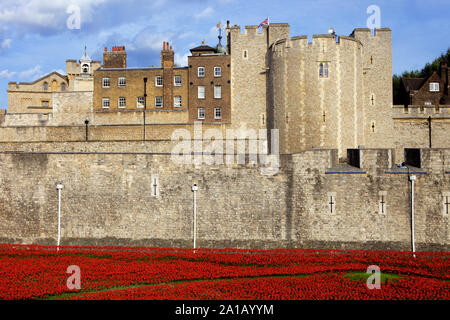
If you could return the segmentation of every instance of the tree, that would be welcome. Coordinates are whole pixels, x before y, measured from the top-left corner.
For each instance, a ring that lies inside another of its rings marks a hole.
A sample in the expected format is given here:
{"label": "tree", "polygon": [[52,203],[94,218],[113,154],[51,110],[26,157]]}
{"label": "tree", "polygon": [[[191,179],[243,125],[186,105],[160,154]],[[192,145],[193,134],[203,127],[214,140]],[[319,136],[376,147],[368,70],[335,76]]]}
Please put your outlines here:
{"label": "tree", "polygon": [[448,48],[447,52],[434,60],[434,61],[430,63],[426,63],[425,67],[421,70],[406,71],[399,75],[393,74],[393,99],[394,104],[402,104],[400,95],[401,83],[401,77],[410,78],[426,78],[430,76],[434,72],[439,72],[441,63],[443,60],[450,64],[450,48]]}

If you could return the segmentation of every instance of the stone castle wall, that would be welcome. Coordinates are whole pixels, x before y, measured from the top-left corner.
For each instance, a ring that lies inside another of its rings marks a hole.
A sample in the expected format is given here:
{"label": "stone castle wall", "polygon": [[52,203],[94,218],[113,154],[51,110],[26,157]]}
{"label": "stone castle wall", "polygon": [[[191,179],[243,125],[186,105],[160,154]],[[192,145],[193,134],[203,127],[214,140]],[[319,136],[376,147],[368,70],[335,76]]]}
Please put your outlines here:
{"label": "stone castle wall", "polygon": [[[198,242],[201,247],[244,247],[248,248],[299,247],[388,249],[410,250],[410,185],[407,174],[392,167],[395,162],[392,149],[360,149],[360,168],[350,167],[339,168],[337,150],[312,150],[281,156],[281,168],[275,176],[261,175],[261,166],[252,164],[197,165],[191,164],[180,165],[171,161],[170,155],[141,152],[123,153],[116,146],[115,153],[87,152],[58,153],[0,152],[0,205],[2,212],[0,219],[0,235],[2,242],[55,244],[57,232],[57,183],[62,183],[62,244],[97,245],[151,245],[192,247],[193,207],[192,183],[197,183],[199,187],[197,202]],[[416,183],[415,219],[416,245],[418,250],[448,250],[450,245],[449,215],[445,211],[444,195],[450,195],[449,165],[450,149],[422,149],[421,154],[422,165]],[[384,203],[384,213],[380,212],[381,199]],[[330,196],[334,210],[330,212]]]}

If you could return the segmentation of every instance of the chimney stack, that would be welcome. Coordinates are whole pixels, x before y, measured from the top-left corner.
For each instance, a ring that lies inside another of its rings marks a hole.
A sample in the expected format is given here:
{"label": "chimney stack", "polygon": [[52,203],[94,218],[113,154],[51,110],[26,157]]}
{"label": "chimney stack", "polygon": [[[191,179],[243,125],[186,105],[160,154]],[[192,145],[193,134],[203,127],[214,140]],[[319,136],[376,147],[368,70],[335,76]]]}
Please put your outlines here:
{"label": "chimney stack", "polygon": [[125,46],[114,46],[111,48],[111,52],[108,52],[108,48],[105,47],[105,50],[103,56],[103,67],[108,68],[126,68],[127,66],[127,57],[125,49]]}
{"label": "chimney stack", "polygon": [[440,68],[440,73],[441,81],[443,82],[444,86],[444,94],[447,95],[448,95],[449,83],[449,78],[448,69],[449,69],[447,64],[445,60],[444,59],[441,63]]}

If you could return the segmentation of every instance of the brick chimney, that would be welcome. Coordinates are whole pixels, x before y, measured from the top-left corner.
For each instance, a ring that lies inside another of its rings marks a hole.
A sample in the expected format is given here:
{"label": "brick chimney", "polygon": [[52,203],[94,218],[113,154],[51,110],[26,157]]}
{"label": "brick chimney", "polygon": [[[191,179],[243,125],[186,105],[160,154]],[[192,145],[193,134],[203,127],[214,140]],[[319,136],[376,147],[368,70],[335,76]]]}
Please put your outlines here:
{"label": "brick chimney", "polygon": [[161,65],[163,69],[163,108],[168,108],[172,109],[174,106],[173,88],[174,84],[174,53],[172,49],[168,42],[163,42],[163,49],[161,52]]}
{"label": "brick chimney", "polygon": [[444,85],[444,94],[447,95],[448,95],[449,80],[448,68],[449,69],[445,60],[444,59],[441,63],[440,68],[440,78]]}
{"label": "brick chimney", "polygon": [[105,48],[105,50],[103,54],[103,67],[106,68],[126,68],[127,66],[127,57],[126,53],[125,48],[124,46],[116,46],[111,48],[113,49],[109,53],[107,48]]}

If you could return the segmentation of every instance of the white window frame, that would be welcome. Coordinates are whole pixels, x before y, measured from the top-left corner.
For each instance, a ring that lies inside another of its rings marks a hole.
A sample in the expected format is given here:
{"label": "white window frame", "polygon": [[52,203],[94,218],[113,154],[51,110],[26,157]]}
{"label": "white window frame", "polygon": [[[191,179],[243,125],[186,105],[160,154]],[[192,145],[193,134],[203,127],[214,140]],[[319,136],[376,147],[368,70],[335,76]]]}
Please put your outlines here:
{"label": "white window frame", "polygon": [[[136,107],[139,108],[144,108],[145,104],[145,99],[142,95],[141,97],[137,97],[136,102]],[[138,100],[142,99],[142,103],[140,103],[140,101]]]}
{"label": "white window frame", "polygon": [[[198,119],[200,120],[204,120],[206,117],[206,112],[205,108],[198,108]],[[201,117],[201,111],[203,115]]]}
{"label": "white window frame", "polygon": [[[175,75],[174,78],[174,86],[177,87],[181,87],[182,85],[182,76],[180,75]],[[180,82],[178,84],[176,80],[176,79],[179,78]]]}
{"label": "white window frame", "polygon": [[121,88],[125,88],[126,86],[126,77],[119,77],[118,80],[118,87]]}
{"label": "white window frame", "polygon": [[[161,96],[156,96],[155,99],[155,108],[163,108],[163,97]],[[158,98],[160,98],[160,103],[158,103]]]}
{"label": "white window frame", "polygon": [[439,82],[430,82],[429,85],[429,91],[432,92],[439,92],[440,90],[440,86]]}
{"label": "white window frame", "polygon": [[[182,97],[180,96],[174,96],[174,107],[178,107],[176,108],[182,107]],[[179,104],[178,102],[179,100]]]}
{"label": "white window frame", "polygon": [[215,67],[214,68],[214,77],[221,77],[222,75],[222,68],[218,66],[217,66]]}
{"label": "white window frame", "polygon": [[[102,98],[102,108],[105,109],[109,109],[110,107],[110,99],[108,98]],[[105,102],[107,102],[107,106],[105,106]]]}
{"label": "white window frame", "polygon": [[220,86],[214,86],[214,98],[217,99],[221,99],[222,97],[222,89],[221,91],[222,87]]}
{"label": "white window frame", "polygon": [[[118,108],[126,108],[126,98],[124,97],[119,97],[118,100]],[[124,105],[121,105],[121,101],[125,102],[124,103]]]}
{"label": "white window frame", "polygon": [[[214,118],[215,120],[219,120],[222,119],[222,108],[218,107],[219,108],[214,108]],[[217,117],[217,111],[221,112],[220,113],[219,117],[218,115]]]}
{"label": "white window frame", "polygon": [[[103,78],[102,79],[102,87],[105,88],[110,88],[110,79],[109,77],[105,77]],[[105,85],[105,81],[107,81],[107,85]]]}
{"label": "white window frame", "polygon": [[[198,86],[198,99],[205,99],[205,86]],[[201,93],[202,91],[202,95]]]}
{"label": "white window frame", "polygon": [[[156,76],[155,79],[155,87],[163,87],[163,77],[161,76]],[[159,78],[161,80],[161,84],[158,84],[159,80],[158,82]]]}
{"label": "white window frame", "polygon": [[205,67],[201,66],[202,67],[198,67],[198,77],[205,77],[206,71]]}

